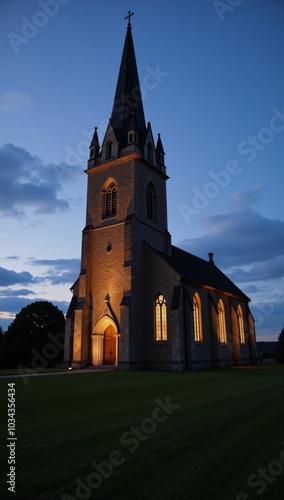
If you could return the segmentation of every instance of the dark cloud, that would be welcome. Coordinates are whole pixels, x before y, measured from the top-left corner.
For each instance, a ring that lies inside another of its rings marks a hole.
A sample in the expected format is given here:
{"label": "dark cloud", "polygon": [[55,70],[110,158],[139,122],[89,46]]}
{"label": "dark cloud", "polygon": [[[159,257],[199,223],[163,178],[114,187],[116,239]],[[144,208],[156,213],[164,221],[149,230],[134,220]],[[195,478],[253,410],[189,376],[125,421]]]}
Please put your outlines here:
{"label": "dark cloud", "polygon": [[261,291],[262,291],[262,287],[259,287],[255,285],[247,285],[242,288],[242,291],[247,295],[249,295],[251,293],[255,293]]}
{"label": "dark cloud", "polygon": [[273,293],[269,294],[266,301],[259,302],[255,302],[251,304],[250,308],[252,312],[255,322],[256,333],[261,331],[261,335],[274,336],[278,337],[284,325],[284,319],[283,315],[284,307],[284,297],[282,292],[282,298],[279,293],[274,296]]}
{"label": "dark cloud", "polygon": [[36,283],[37,279],[32,276],[29,272],[24,271],[19,273],[12,270],[10,270],[0,267],[0,285],[1,287],[5,286],[9,286],[19,284],[27,284]]}
{"label": "dark cloud", "polygon": [[0,267],[0,287],[5,287],[14,285],[35,284],[43,283],[48,281],[54,285],[68,283],[66,284],[72,285],[75,280],[78,276],[80,268],[80,259],[59,259],[55,260],[45,259],[39,259],[31,258],[29,260],[29,264],[46,267],[47,269],[42,276],[36,277],[26,271],[18,272]]}
{"label": "dark cloud", "polygon": [[[281,276],[281,269],[278,265],[273,265],[272,260],[279,257],[279,264],[284,254],[284,222],[280,220],[272,220],[265,218],[249,209],[242,211],[238,211],[220,215],[216,215],[205,217],[200,221],[206,230],[206,234],[198,238],[183,241],[178,245],[186,250],[203,258],[207,258],[208,252],[213,252],[216,265],[224,270],[249,265],[255,265],[258,261],[259,267],[254,269],[260,274],[260,269],[264,263],[269,261],[267,273],[262,269],[261,274],[267,278],[269,275],[269,269],[271,265],[271,277]],[[245,273],[240,271],[240,277],[243,278]]]}
{"label": "dark cloud", "polygon": [[55,275],[57,274],[47,276],[46,280],[47,279],[53,285],[66,284],[66,283],[70,285],[70,286],[74,283],[78,276],[78,272],[76,273],[69,271],[68,272],[64,272],[60,275]]}
{"label": "dark cloud", "polygon": [[16,289],[16,290],[8,288],[5,287],[4,289],[0,290],[0,297],[16,297],[30,295],[35,295],[35,292],[32,291],[28,289]]}
{"label": "dark cloud", "polygon": [[62,269],[73,268],[77,268],[80,264],[80,259],[37,259],[33,257],[32,257],[30,258],[29,259],[29,263],[39,266],[49,266],[58,270]]}
{"label": "dark cloud", "polygon": [[34,265],[47,267],[48,269],[44,274],[43,280],[49,282],[54,285],[63,284],[68,283],[66,284],[72,285],[77,278],[80,270],[80,259],[39,259],[31,258],[28,262]]}
{"label": "dark cloud", "polygon": [[[8,297],[1,297],[1,310],[6,313],[15,314],[17,313],[24,307],[35,301],[34,299],[27,298],[21,297],[12,297],[6,296]],[[39,301],[41,299],[35,299]]]}
{"label": "dark cloud", "polygon": [[254,264],[247,270],[240,268],[234,268],[227,273],[228,277],[233,281],[243,282],[258,281],[263,281],[280,278],[284,277],[284,254],[272,260],[261,262],[257,262]]}
{"label": "dark cloud", "polygon": [[0,213],[5,216],[9,216],[18,217],[26,215],[27,210],[31,210],[36,214],[45,214],[52,213],[56,211],[65,211],[69,210],[69,204],[67,200],[60,196],[60,192],[67,181],[76,181],[78,175],[81,171],[76,167],[72,167],[63,163],[57,164],[53,163],[45,164],[40,158],[33,156],[23,148],[17,147],[12,144],[5,144],[0,150]]}

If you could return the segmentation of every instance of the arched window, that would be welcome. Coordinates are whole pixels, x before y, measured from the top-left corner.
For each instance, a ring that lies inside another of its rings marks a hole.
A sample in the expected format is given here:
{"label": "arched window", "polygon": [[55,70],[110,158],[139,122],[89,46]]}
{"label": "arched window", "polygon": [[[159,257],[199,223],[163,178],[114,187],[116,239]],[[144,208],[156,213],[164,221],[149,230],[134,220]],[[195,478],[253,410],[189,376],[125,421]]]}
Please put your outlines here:
{"label": "arched window", "polygon": [[106,158],[108,159],[112,158],[113,154],[113,143],[112,141],[108,141],[106,147]]}
{"label": "arched window", "polygon": [[156,221],[156,200],[157,196],[156,195],[156,191],[153,183],[149,182],[147,186],[147,217],[149,220]]}
{"label": "arched window", "polygon": [[153,162],[153,147],[151,143],[149,142],[148,141],[147,150],[147,156],[148,162],[149,160],[152,164]]}
{"label": "arched window", "polygon": [[194,336],[195,342],[202,342],[203,338],[202,331],[202,319],[201,302],[200,298],[197,292],[194,296],[193,299],[193,306],[194,326]]}
{"label": "arched window", "polygon": [[244,324],[242,308],[239,304],[237,310],[238,317],[238,321],[239,335],[241,344],[245,344],[245,339]]}
{"label": "arched window", "polygon": [[219,337],[220,343],[224,344],[227,342],[226,327],[225,314],[225,310],[224,305],[222,300],[220,299],[218,303],[218,319],[219,333]]}
{"label": "arched window", "polygon": [[107,186],[104,193],[104,217],[112,217],[116,216],[117,208],[117,187],[114,181],[111,181]]}
{"label": "arched window", "polygon": [[155,340],[158,341],[167,341],[167,309],[165,297],[161,294],[159,294],[156,299],[155,302]]}

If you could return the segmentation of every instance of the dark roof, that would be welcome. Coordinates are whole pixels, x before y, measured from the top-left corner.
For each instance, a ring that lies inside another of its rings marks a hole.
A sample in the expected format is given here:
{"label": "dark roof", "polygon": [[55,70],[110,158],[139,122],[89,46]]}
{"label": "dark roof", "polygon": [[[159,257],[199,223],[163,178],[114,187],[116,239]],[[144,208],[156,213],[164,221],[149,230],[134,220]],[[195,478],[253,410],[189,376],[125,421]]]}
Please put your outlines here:
{"label": "dark roof", "polygon": [[90,146],[90,147],[94,147],[95,151],[95,155],[93,156],[97,156],[99,154],[100,148],[98,136],[97,131],[97,127],[95,127],[94,132]]}
{"label": "dark roof", "polygon": [[131,30],[131,26],[128,25],[123,51],[117,84],[113,106],[111,117],[111,122],[116,136],[122,148],[127,144],[127,132],[130,130],[135,130],[139,133],[145,130],[146,126],[143,107],[137,67]]}
{"label": "dark roof", "polygon": [[154,249],[181,277],[185,282],[208,287],[224,292],[237,297],[243,300],[247,301],[251,300],[212,262],[207,261],[174,246],[172,246],[172,257],[155,249]]}
{"label": "dark roof", "polygon": [[159,153],[165,154],[162,143],[160,135],[160,132],[158,135],[158,138],[156,146],[156,152]]}

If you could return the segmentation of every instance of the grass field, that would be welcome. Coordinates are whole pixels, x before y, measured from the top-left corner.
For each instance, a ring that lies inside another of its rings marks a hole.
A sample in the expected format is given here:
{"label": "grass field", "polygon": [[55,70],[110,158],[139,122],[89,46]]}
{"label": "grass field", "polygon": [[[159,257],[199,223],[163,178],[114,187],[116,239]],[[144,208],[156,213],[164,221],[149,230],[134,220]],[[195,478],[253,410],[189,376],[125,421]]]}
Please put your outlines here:
{"label": "grass field", "polygon": [[[0,379],[1,399],[1,499],[40,500],[108,499],[121,500],[216,500],[278,500],[282,498],[284,472],[284,407],[283,386],[284,366],[238,368],[202,371],[197,373],[113,372],[59,375],[30,378],[27,386],[19,379]],[[16,494],[7,491],[7,386],[8,382],[16,382]]]}

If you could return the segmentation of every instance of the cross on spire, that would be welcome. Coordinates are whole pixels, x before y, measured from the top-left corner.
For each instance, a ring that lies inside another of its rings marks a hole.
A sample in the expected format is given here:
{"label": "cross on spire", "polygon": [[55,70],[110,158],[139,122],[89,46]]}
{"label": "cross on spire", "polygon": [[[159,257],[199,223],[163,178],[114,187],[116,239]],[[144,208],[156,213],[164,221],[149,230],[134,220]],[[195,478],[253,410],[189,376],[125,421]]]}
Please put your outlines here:
{"label": "cross on spire", "polygon": [[128,19],[128,27],[129,27],[131,26],[130,19],[132,15],[133,17],[134,13],[129,10],[128,13],[128,15],[124,18],[127,19]]}

